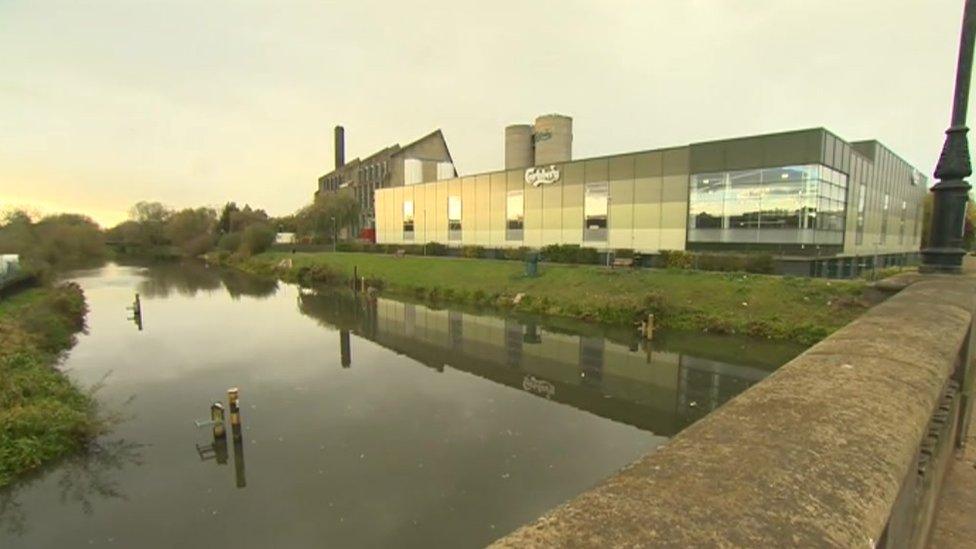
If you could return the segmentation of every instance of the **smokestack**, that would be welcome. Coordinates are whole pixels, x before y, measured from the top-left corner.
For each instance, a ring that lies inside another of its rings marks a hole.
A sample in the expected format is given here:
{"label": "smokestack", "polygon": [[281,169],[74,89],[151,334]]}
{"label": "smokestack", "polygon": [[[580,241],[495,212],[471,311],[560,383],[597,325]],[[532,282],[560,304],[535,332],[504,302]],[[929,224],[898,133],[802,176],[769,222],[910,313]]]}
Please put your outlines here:
{"label": "smokestack", "polygon": [[334,140],[335,162],[335,169],[338,169],[344,166],[345,162],[344,157],[344,129],[341,125],[337,125],[334,130]]}

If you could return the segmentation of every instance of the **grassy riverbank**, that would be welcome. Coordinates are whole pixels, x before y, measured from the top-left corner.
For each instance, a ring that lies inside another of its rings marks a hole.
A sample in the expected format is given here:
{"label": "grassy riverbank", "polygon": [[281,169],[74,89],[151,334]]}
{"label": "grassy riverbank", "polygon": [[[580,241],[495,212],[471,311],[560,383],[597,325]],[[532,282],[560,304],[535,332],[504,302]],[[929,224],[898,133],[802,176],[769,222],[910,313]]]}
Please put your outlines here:
{"label": "grassy riverbank", "polygon": [[45,287],[26,290],[0,302],[0,487],[10,483],[16,476],[36,468],[44,463],[77,450],[97,431],[93,398],[73,385],[56,367],[61,354],[75,343],[75,334],[83,329],[87,310],[82,290],[74,283],[55,287]]}
{"label": "grassy riverbank", "polygon": [[[659,327],[720,333],[742,333],[755,336],[812,344],[859,316],[872,304],[864,281],[844,281],[734,273],[715,273],[683,270],[611,269],[596,266],[542,265],[538,278],[524,278],[522,262],[511,261],[409,256],[400,258],[389,255],[357,253],[265,253],[248,258],[224,257],[224,263],[252,273],[306,283],[336,283],[350,279],[354,267],[384,292],[438,301],[475,304],[617,324],[630,324],[651,312]],[[291,267],[283,267],[282,261],[291,259]],[[516,305],[514,296],[524,294]]]}

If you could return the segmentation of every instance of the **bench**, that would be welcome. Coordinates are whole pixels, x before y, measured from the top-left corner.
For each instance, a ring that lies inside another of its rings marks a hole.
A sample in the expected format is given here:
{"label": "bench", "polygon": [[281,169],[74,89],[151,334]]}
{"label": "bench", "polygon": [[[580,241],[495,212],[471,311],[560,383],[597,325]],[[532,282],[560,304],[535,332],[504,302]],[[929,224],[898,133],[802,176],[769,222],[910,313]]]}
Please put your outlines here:
{"label": "bench", "polygon": [[406,254],[406,250],[404,249],[399,249],[395,251],[395,257],[400,258],[404,257]]}
{"label": "bench", "polygon": [[612,268],[621,267],[633,267],[635,263],[633,258],[614,258],[612,262]]}

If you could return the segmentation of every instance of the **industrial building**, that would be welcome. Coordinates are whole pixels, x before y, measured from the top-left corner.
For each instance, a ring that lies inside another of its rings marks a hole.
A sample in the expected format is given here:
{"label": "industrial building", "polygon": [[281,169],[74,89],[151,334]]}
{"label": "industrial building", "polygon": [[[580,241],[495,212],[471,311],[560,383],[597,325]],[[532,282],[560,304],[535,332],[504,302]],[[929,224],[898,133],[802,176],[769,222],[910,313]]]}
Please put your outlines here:
{"label": "industrial building", "polygon": [[797,274],[847,275],[869,264],[900,264],[913,258],[919,249],[926,180],[921,173],[876,140],[847,142],[826,129],[818,128],[708,142],[580,160],[572,160],[572,120],[562,115],[539,116],[534,125],[512,125],[505,129],[505,170],[410,185],[392,186],[375,192],[376,242],[394,244],[438,242],[453,246],[478,245],[486,248],[541,247],[551,244],[577,244],[605,251],[628,249],[647,255],[667,250],[766,251],[786,262],[794,261]]}
{"label": "industrial building", "polygon": [[341,126],[336,126],[334,132],[335,169],[319,178],[315,198],[324,193],[349,192],[356,198],[361,207],[359,228],[372,228],[375,222],[374,195],[377,189],[419,184],[425,182],[456,178],[457,174],[448,148],[442,132],[438,129],[404,146],[393,144],[362,159],[358,158],[345,162],[345,129]]}

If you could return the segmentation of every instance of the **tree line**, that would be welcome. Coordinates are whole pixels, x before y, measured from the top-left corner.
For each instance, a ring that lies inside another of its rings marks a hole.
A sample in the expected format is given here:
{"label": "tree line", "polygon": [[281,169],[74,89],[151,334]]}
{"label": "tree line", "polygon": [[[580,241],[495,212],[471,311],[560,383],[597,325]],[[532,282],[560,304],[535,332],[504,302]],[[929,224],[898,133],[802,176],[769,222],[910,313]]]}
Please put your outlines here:
{"label": "tree line", "polygon": [[278,232],[295,233],[297,241],[313,243],[331,242],[343,229],[353,229],[358,223],[360,210],[357,201],[345,192],[323,196],[291,215],[271,217],[263,210],[228,202],[221,208],[205,207],[172,209],[159,202],[138,202],[130,208],[127,220],[105,230],[89,217],[79,214],[61,214],[41,216],[22,210],[0,211],[0,254],[19,254],[23,261],[41,269],[58,269],[75,268],[104,260],[112,250],[125,254],[160,257],[196,257],[216,250],[234,254],[249,255],[263,252],[273,244]]}

